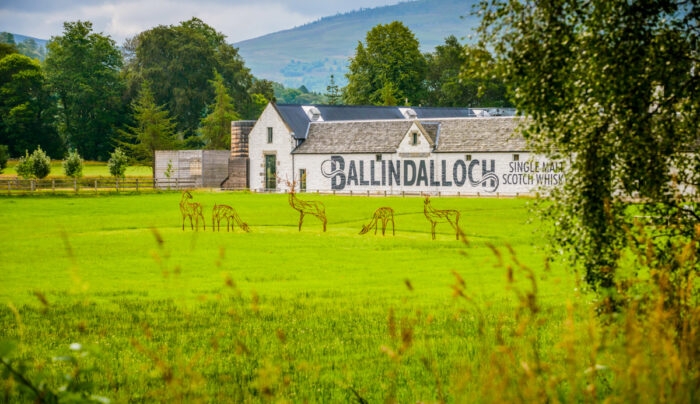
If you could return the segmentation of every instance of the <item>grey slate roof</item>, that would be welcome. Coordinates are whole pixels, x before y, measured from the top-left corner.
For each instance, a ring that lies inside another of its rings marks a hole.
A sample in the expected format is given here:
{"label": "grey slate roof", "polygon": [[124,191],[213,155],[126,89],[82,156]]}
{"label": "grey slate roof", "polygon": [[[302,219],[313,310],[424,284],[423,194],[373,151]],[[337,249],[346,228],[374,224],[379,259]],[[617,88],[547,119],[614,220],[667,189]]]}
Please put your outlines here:
{"label": "grey slate roof", "polygon": [[[307,139],[293,151],[297,154],[366,153],[394,153],[411,126],[412,120],[397,120],[354,121],[336,122],[315,122],[310,124]],[[470,118],[432,119],[428,121],[419,121],[432,140],[437,144],[434,152],[501,152],[528,151],[525,139],[514,131],[523,120],[515,117],[490,117],[488,118]]]}
{"label": "grey slate roof", "polygon": [[[318,105],[314,104],[309,106],[317,107],[324,122],[332,121],[383,120],[395,119],[400,120],[406,120],[398,106],[368,106],[346,105]],[[284,120],[292,130],[296,139],[305,139],[307,135],[307,129],[311,121],[303,110],[302,105],[296,104],[276,104],[277,109]],[[418,119],[425,119],[476,116],[470,108],[414,107],[406,107],[415,110]]]}
{"label": "grey slate roof", "polygon": [[331,122],[315,122],[310,125],[307,139],[293,151],[298,154],[352,153],[391,153],[395,152],[399,144],[412,125],[412,120],[382,120],[380,121],[353,121]]}

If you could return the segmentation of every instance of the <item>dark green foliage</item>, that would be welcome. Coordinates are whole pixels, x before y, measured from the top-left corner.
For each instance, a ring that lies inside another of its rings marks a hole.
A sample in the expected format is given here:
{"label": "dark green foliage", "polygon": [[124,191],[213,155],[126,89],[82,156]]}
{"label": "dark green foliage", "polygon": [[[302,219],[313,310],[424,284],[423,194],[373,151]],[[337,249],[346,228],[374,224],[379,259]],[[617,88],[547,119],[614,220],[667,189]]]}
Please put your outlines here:
{"label": "dark green foliage", "polygon": [[8,32],[0,32],[0,43],[14,45],[16,45],[15,38],[14,40],[14,35]]}
{"label": "dark green foliage", "polygon": [[391,97],[407,103],[417,105],[421,103],[425,96],[424,81],[427,67],[425,57],[420,53],[418,41],[410,30],[401,22],[395,21],[389,24],[376,26],[367,33],[365,44],[359,42],[355,54],[350,63],[347,86],[343,88],[343,99],[348,104],[369,104],[378,105],[385,104],[391,92]]}
{"label": "dark green foliage", "polygon": [[175,132],[175,124],[169,116],[168,111],[161,106],[156,105],[149,81],[143,83],[138,98],[131,104],[134,112],[133,119],[136,123],[134,127],[128,127],[126,131],[119,131],[124,140],[119,142],[123,147],[127,148],[134,159],[138,161],[150,163],[155,176],[155,150],[169,150],[179,148],[180,143]]}
{"label": "dark green foliage", "polygon": [[[485,80],[460,74],[463,67],[474,57],[473,53],[480,50],[460,44],[455,36],[450,36],[445,39],[445,43],[436,47],[434,52],[425,54],[428,66],[426,78],[427,93],[425,103],[431,106],[456,107],[508,107],[513,105],[507,100],[506,86],[495,80]],[[481,58],[490,58],[488,53],[477,55]]]}
{"label": "dark green foliage", "polygon": [[40,144],[51,156],[60,157],[64,150],[63,143],[58,134],[53,122],[55,110],[55,101],[50,95],[45,84],[45,79],[38,62],[20,54],[14,53],[0,59],[0,144],[8,145],[10,154],[16,156],[27,150],[33,150]]}
{"label": "dark green foliage", "polygon": [[3,171],[7,166],[7,162],[9,158],[8,146],[4,145],[0,145],[0,173],[4,172]]}
{"label": "dark green foliage", "polygon": [[82,174],[83,166],[83,161],[77,150],[73,149],[67,155],[64,160],[63,165],[64,173],[67,177],[78,178],[82,177],[83,173]]}
{"label": "dark green foliage", "polygon": [[131,91],[139,86],[142,80],[150,81],[156,104],[164,105],[176,122],[176,129],[187,138],[194,136],[205,113],[207,105],[214,95],[214,91],[209,83],[214,77],[215,70],[220,73],[235,105],[239,106],[245,117],[252,117],[257,112],[257,105],[253,101],[249,92],[252,85],[252,76],[235,48],[225,42],[225,37],[200,20],[194,18],[175,26],[159,26],[143,32],[133,39],[129,47],[132,52],[126,71]]}
{"label": "dark green foliage", "polygon": [[111,154],[108,162],[108,166],[110,174],[115,177],[120,178],[124,178],[126,170],[128,166],[128,159],[126,155],[120,148],[116,148]]}
{"label": "dark green foliage", "polygon": [[[579,263],[588,284],[612,292],[624,242],[635,216],[652,225],[653,241],[660,252],[657,259],[674,267],[673,246],[692,239],[699,221],[695,187],[700,181],[700,160],[696,152],[700,117],[700,81],[697,74],[700,5],[696,2],[666,1],[628,2],[624,1],[554,2],[512,1],[483,4],[480,49],[494,49],[495,59],[476,62],[474,72],[503,80],[512,89],[515,105],[530,118],[525,134],[537,152],[568,161],[566,185],[554,192],[556,203],[544,211],[557,225],[551,233],[556,251]],[[634,208],[625,207],[630,199],[644,202]]]}
{"label": "dark green foliage", "polygon": [[231,122],[240,119],[234,108],[231,97],[228,93],[222,76],[216,73],[214,78],[211,82],[215,92],[214,103],[209,107],[210,111],[208,115],[201,120],[201,135],[206,148],[209,149],[222,149],[226,150],[230,149],[231,135]]}
{"label": "dark green foliage", "polygon": [[52,91],[57,95],[60,108],[58,118],[60,131],[70,146],[77,149],[85,158],[93,160],[106,159],[117,130],[125,118],[125,107],[121,100],[124,85],[119,73],[122,66],[121,55],[113,40],[107,36],[92,32],[92,23],[79,21],[64,23],[63,35],[52,38],[48,45],[48,55],[45,62],[47,79]]}

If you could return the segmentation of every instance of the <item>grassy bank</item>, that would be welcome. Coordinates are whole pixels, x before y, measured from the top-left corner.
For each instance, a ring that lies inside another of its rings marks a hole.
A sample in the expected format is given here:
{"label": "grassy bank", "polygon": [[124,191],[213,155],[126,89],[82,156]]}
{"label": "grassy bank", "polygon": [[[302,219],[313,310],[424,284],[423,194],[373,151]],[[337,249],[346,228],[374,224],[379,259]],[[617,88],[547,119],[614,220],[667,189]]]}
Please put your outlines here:
{"label": "grassy bank", "polygon": [[[111,176],[106,162],[89,161],[85,161],[83,168],[83,176],[88,177],[109,177]],[[152,177],[152,169],[148,166],[132,166],[128,167],[125,175],[128,177]],[[63,161],[59,160],[51,160],[51,171],[48,178],[59,178],[64,177]],[[0,174],[0,178],[7,177],[17,177],[16,167],[17,165],[17,160],[10,160],[7,167]]]}

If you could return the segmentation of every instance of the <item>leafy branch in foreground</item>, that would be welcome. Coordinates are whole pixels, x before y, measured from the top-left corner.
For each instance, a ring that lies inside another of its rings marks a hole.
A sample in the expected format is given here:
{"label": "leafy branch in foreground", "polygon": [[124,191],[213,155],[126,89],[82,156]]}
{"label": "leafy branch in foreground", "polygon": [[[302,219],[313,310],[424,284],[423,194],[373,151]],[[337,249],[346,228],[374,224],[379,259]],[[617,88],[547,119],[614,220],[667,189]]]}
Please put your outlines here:
{"label": "leafy branch in foreground", "polygon": [[550,233],[556,255],[566,256],[583,271],[585,281],[603,294],[603,301],[616,301],[615,276],[625,249],[625,228],[630,226],[635,216],[644,216],[655,226],[652,242],[658,249],[657,258],[669,264],[674,260],[673,245],[690,241],[699,222],[696,184],[700,183],[700,158],[697,152],[700,121],[700,75],[697,68],[700,27],[698,23],[699,3],[678,0],[639,2],[596,0],[585,2],[543,2],[512,0],[495,0],[481,3],[478,50],[494,49],[492,60],[469,58],[466,73],[503,80],[511,90],[517,109],[529,118],[523,132],[535,151],[550,158],[567,161],[566,184],[552,193],[554,204],[547,204],[544,214],[553,224]]}

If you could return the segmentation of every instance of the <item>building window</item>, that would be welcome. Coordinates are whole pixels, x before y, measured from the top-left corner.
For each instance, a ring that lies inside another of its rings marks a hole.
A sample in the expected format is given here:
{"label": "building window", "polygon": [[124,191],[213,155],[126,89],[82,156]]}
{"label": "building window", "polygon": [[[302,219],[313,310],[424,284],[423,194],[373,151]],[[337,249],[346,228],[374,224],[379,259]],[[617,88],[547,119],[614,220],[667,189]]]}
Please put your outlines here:
{"label": "building window", "polygon": [[305,192],[307,188],[306,185],[306,169],[301,169],[299,170],[300,186],[300,191]]}
{"label": "building window", "polygon": [[269,144],[273,143],[273,129],[272,127],[268,127],[267,130],[267,143]]}
{"label": "building window", "polygon": [[376,161],[378,162],[382,161],[382,155],[380,154],[376,154]]}
{"label": "building window", "polygon": [[472,156],[471,154],[467,154],[465,158],[466,161],[470,161],[472,160]]}
{"label": "building window", "polygon": [[519,154],[513,154],[513,161],[519,161]]}
{"label": "building window", "polygon": [[413,133],[412,136],[412,145],[417,145],[418,143],[418,135],[417,133]]}

